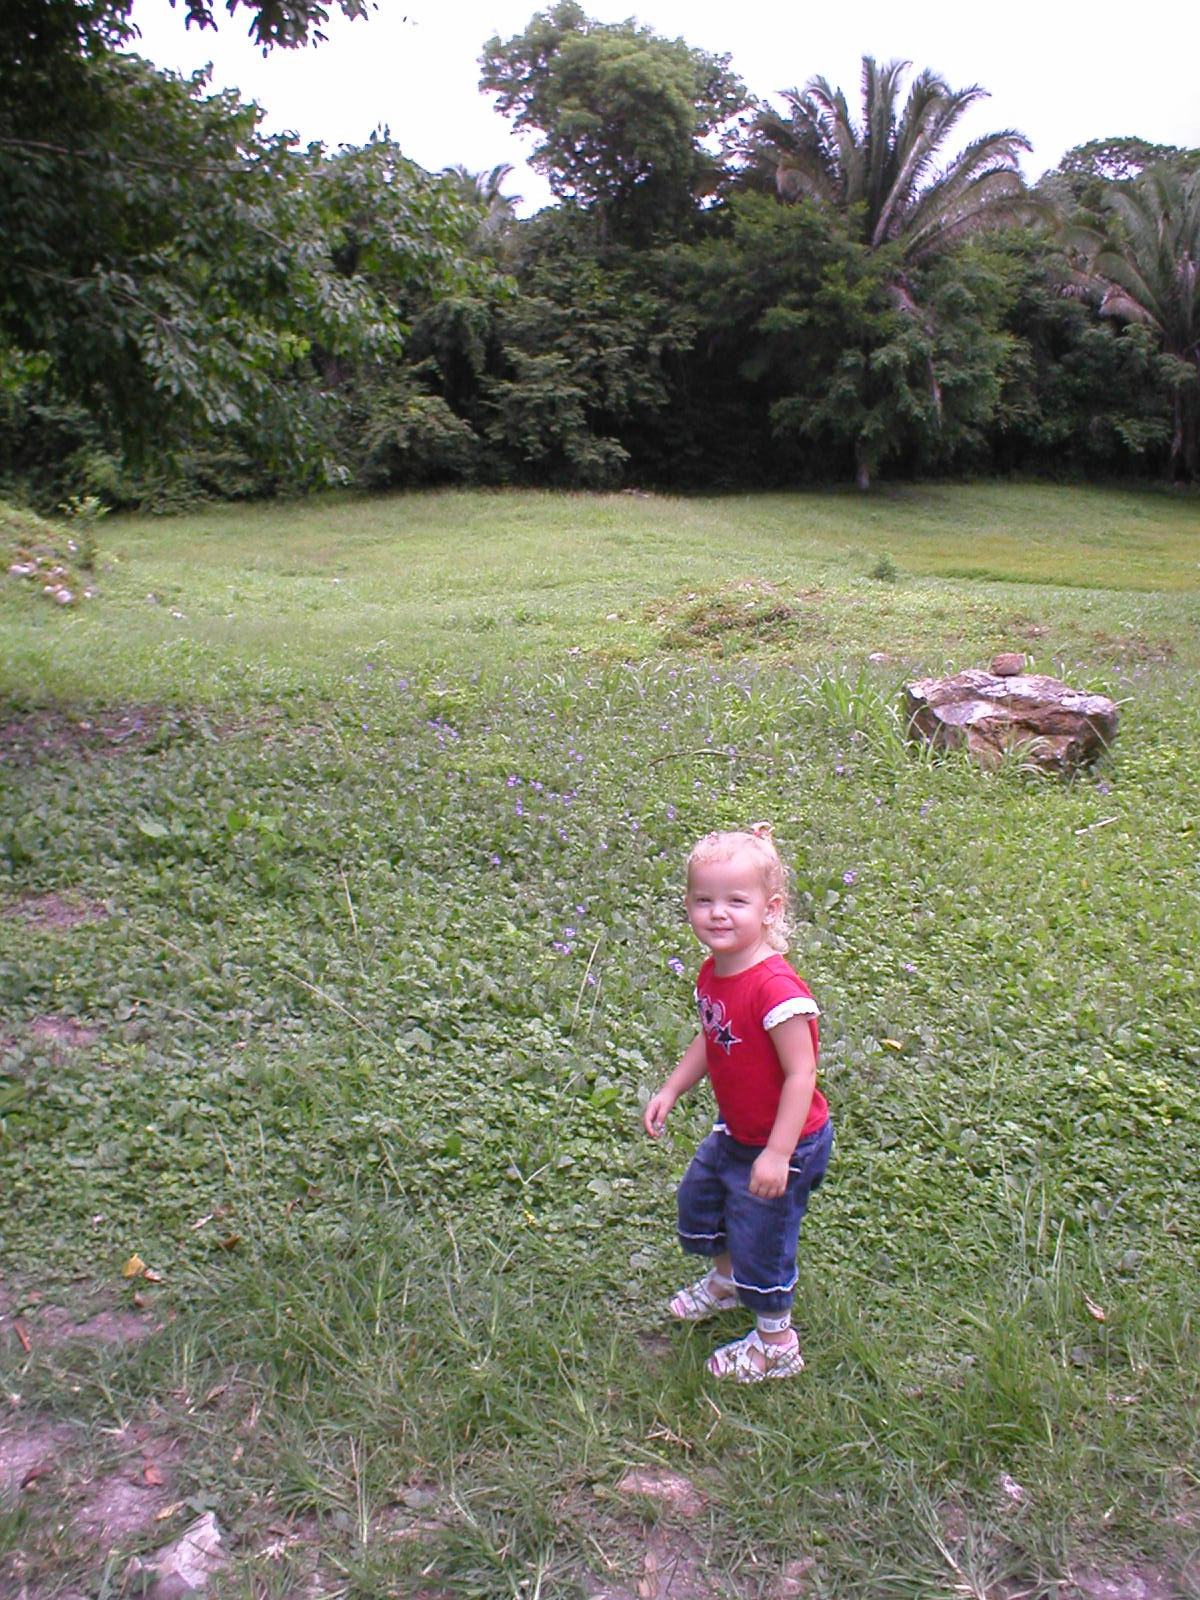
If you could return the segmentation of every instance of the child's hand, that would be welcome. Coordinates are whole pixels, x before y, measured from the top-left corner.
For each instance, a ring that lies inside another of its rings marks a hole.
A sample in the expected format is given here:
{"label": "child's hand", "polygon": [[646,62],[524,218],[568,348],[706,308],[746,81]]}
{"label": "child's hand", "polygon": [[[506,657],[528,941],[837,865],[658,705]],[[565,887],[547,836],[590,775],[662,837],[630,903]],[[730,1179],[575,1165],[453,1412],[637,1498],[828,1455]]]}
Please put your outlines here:
{"label": "child's hand", "polygon": [[777,1154],[768,1147],[763,1149],[753,1163],[749,1183],[749,1193],[762,1198],[776,1198],[786,1193],[789,1168],[789,1156]]}
{"label": "child's hand", "polygon": [[646,1133],[652,1138],[657,1139],[665,1127],[667,1117],[674,1103],[672,1098],[661,1090],[650,1099],[645,1108],[643,1116],[643,1123]]}

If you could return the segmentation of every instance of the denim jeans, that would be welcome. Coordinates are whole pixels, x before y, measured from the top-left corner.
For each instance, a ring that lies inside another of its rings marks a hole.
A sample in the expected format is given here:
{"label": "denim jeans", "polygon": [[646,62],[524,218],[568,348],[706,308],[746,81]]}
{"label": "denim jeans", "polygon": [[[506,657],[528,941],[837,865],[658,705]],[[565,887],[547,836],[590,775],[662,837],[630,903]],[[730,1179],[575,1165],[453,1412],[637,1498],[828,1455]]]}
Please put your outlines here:
{"label": "denim jeans", "polygon": [[801,1140],[790,1159],[787,1190],[780,1197],[764,1198],[749,1193],[750,1171],[761,1147],[742,1144],[719,1128],[706,1137],[694,1155],[678,1189],[678,1230],[682,1249],[709,1258],[728,1250],[731,1256],[733,1280],[741,1303],[757,1313],[783,1312],[791,1307],[797,1278],[796,1259],[800,1227],[811,1191],[820,1185],[828,1166],[833,1140],[832,1123],[828,1121],[821,1129]]}

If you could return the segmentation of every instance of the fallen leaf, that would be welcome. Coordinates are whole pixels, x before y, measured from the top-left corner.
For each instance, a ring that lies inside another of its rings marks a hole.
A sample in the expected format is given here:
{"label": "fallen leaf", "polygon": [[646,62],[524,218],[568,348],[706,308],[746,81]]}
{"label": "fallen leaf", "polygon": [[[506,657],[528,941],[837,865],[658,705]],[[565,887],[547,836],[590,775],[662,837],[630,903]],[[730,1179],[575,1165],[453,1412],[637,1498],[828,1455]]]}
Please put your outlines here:
{"label": "fallen leaf", "polygon": [[152,1284],[160,1284],[163,1280],[162,1274],[155,1270],[148,1268],[144,1268],[142,1275],[145,1281]]}
{"label": "fallen leaf", "polygon": [[1087,1309],[1094,1319],[1102,1323],[1106,1322],[1107,1319],[1105,1310],[1092,1301],[1089,1296],[1085,1293],[1084,1298]]}
{"label": "fallen leaf", "polygon": [[13,1323],[13,1329],[26,1354],[30,1353],[31,1347],[31,1342],[24,1321],[18,1317]]}
{"label": "fallen leaf", "polygon": [[164,1481],[161,1471],[155,1462],[147,1460],[144,1465],[142,1475],[145,1483],[150,1486],[161,1486]]}
{"label": "fallen leaf", "polygon": [[155,1518],[156,1522],[162,1522],[167,1520],[176,1515],[186,1505],[186,1501],[179,1500],[164,1507],[156,1513]]}
{"label": "fallen leaf", "polygon": [[129,1257],[122,1270],[122,1274],[127,1280],[143,1275],[146,1270],[146,1265],[139,1255],[135,1253]]}
{"label": "fallen leaf", "polygon": [[897,1052],[902,1051],[903,1047],[902,1041],[891,1038],[885,1038],[882,1042],[885,1047]]}
{"label": "fallen leaf", "polygon": [[29,1469],[21,1480],[20,1487],[23,1490],[34,1485],[38,1480],[53,1473],[55,1469],[55,1462],[50,1458],[46,1458]]}
{"label": "fallen leaf", "polygon": [[232,1233],[216,1242],[219,1248],[226,1250],[233,1250],[241,1241],[241,1235],[237,1233]]}

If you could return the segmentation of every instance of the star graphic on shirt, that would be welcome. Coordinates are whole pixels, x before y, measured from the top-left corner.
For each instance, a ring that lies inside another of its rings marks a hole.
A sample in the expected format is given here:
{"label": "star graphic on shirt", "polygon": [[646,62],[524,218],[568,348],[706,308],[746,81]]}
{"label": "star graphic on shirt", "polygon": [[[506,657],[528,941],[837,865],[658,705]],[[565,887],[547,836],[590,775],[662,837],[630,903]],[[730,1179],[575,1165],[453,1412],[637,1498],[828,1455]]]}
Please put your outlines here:
{"label": "star graphic on shirt", "polygon": [[726,1020],[722,1022],[719,1028],[715,1030],[714,1036],[715,1042],[721,1046],[728,1056],[733,1045],[742,1041],[734,1034],[731,1024]]}

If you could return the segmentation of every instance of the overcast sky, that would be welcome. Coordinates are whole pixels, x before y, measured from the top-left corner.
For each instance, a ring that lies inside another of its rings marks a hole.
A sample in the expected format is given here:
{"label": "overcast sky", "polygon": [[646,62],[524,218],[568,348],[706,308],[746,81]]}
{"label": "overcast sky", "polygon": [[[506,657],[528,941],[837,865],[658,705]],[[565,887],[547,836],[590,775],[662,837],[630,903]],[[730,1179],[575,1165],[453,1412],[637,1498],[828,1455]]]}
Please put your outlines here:
{"label": "overcast sky", "polygon": [[[1056,163],[1067,149],[1095,138],[1134,134],[1165,145],[1200,146],[1200,4],[1195,0],[1163,0],[1151,12],[1133,14],[1111,1],[1086,7],[1055,0],[1011,0],[1007,6],[970,7],[959,0],[927,0],[907,7],[892,0],[862,0],[844,7],[678,0],[645,0],[639,5],[582,0],[587,15],[614,22],[632,15],[658,33],[715,53],[726,53],[751,92],[765,98],[819,73],[846,90],[852,108],[857,110],[861,55],[907,59],[940,72],[955,89],[977,82],[992,95],[962,125],[967,136],[1004,128],[1020,129],[1034,145],[1025,170],[1031,180]],[[235,87],[265,108],[268,131],[295,131],[303,142],[361,145],[383,123],[407,155],[431,171],[456,163],[478,172],[506,162],[516,169],[505,190],[524,195],[523,213],[550,201],[545,182],[522,165],[532,141],[519,139],[478,88],[478,57],[487,38],[520,33],[540,6],[528,0],[382,0],[370,20],[347,23],[332,0],[328,43],[264,57],[246,39],[246,11],[227,17],[221,0],[213,0],[220,31],[185,30],[182,11],[161,0],[136,0],[132,18],[143,32],[139,52],[163,67],[188,72],[212,60],[214,87]]]}

